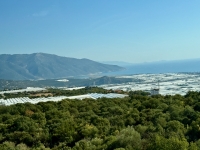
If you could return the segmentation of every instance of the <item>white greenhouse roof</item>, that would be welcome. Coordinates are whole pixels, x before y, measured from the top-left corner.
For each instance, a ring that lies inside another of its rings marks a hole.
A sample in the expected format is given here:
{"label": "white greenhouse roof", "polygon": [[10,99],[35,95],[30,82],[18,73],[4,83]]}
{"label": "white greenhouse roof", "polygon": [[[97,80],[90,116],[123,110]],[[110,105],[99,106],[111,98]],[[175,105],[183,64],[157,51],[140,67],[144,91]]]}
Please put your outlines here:
{"label": "white greenhouse roof", "polygon": [[13,93],[24,92],[27,91],[25,92],[36,91],[40,91],[47,90],[45,88],[33,87],[28,87],[25,89],[14,90],[6,91],[1,91],[0,94],[9,93]]}
{"label": "white greenhouse roof", "polygon": [[16,98],[12,98],[4,100],[5,99],[0,99],[0,105],[5,105],[7,106],[19,103],[26,103],[28,102],[34,104],[41,102],[53,101],[58,102],[56,101],[60,101],[64,99],[77,99],[81,100],[87,98],[89,98],[96,99],[104,97],[107,98],[123,98],[129,95],[121,94],[111,93],[107,94],[91,93],[90,94],[80,95],[75,96],[71,96],[67,97],[67,96],[49,97],[45,98],[46,97],[41,98],[37,98],[31,99],[27,97]]}

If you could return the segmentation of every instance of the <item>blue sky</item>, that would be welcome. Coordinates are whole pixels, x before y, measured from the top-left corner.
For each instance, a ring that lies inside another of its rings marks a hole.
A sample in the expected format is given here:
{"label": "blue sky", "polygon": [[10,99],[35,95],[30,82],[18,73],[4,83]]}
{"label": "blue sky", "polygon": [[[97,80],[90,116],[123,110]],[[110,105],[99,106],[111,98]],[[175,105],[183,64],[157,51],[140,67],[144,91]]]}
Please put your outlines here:
{"label": "blue sky", "polygon": [[35,0],[31,1],[25,0],[0,0],[0,54],[27,54],[39,52],[54,54],[61,56],[80,58],[86,58],[98,61],[121,61],[137,63],[142,62],[147,62],[165,60],[172,60],[200,58],[200,0],[82,0],[78,1],[70,0]]}

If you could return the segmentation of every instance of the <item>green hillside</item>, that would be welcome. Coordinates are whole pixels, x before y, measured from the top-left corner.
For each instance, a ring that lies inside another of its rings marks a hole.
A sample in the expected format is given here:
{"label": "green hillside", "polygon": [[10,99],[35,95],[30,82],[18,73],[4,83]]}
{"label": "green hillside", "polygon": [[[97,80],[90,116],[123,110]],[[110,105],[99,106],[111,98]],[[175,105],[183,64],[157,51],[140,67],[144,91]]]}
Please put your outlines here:
{"label": "green hillside", "polygon": [[200,149],[200,101],[199,103],[200,92],[189,92],[184,96],[179,95],[171,96],[169,95],[165,96],[157,95],[159,96],[150,97],[144,92],[136,91],[138,92],[130,92],[128,97],[121,99],[120,98],[110,99],[103,98],[96,100],[91,99],[79,100],[65,100],[58,102],[45,102],[34,105],[29,103],[9,106],[0,106],[0,150],[8,149],[17,150],[17,149],[32,150],[40,149],[47,150],[51,149],[54,150],[125,150],[196,150]]}
{"label": "green hillside", "polygon": [[118,71],[124,68],[115,65],[111,65],[103,64],[87,59],[78,59],[74,58],[62,57],[56,55],[41,53],[35,53],[33,54],[22,54],[8,55],[6,54],[0,55],[0,79],[22,80],[27,79],[44,79],[59,78],[73,76],[78,76],[92,74],[102,72]]}

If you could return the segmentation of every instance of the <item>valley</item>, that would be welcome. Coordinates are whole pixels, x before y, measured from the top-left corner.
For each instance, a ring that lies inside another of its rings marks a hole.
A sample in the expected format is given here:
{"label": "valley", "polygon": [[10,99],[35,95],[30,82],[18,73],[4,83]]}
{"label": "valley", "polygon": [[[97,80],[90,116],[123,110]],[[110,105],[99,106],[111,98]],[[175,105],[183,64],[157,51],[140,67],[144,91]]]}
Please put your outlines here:
{"label": "valley", "polygon": [[55,88],[69,90],[73,90],[82,88],[87,87],[98,87],[103,88],[109,90],[121,90],[129,92],[130,91],[140,91],[151,92],[151,89],[159,88],[159,94],[164,95],[173,95],[177,94],[184,95],[189,91],[200,91],[200,73],[164,73],[162,74],[140,74],[120,76],[107,76],[92,78],[77,79],[73,78],[63,79],[36,80],[12,81],[14,80],[0,80],[0,86],[2,91],[0,93],[11,92],[15,89],[23,89],[20,91],[28,91],[32,89],[27,87],[34,87],[33,90],[42,90],[39,88]]}

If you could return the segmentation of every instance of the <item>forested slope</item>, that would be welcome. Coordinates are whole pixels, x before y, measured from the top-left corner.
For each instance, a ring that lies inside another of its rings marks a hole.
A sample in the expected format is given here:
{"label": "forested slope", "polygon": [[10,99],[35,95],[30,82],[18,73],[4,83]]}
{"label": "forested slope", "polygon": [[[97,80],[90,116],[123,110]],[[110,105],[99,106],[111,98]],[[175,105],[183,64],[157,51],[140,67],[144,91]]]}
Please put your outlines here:
{"label": "forested slope", "polygon": [[30,103],[13,105],[8,107],[4,106],[0,106],[0,149],[52,149],[65,150],[69,149],[76,150],[114,150],[112,149],[125,150],[187,150],[185,149],[194,150],[200,149],[200,92],[188,92],[188,94],[184,96],[179,95],[171,96],[163,96],[159,95],[153,97],[147,96],[147,93],[141,92],[130,92],[129,97],[121,99],[110,99],[102,98],[97,100],[87,99],[81,101],[79,100],[64,100],[60,102],[54,102],[38,103],[37,105],[29,104]]}
{"label": "forested slope", "polygon": [[77,76],[93,74],[101,72],[105,72],[118,71],[123,69],[123,68],[115,65],[111,65],[99,63],[88,59],[80,59],[65,57],[63,57],[55,55],[42,53],[35,53],[33,54],[12,54],[14,55],[4,54],[0,55],[0,79],[16,80],[37,79],[43,79],[62,78],[72,76]]}

